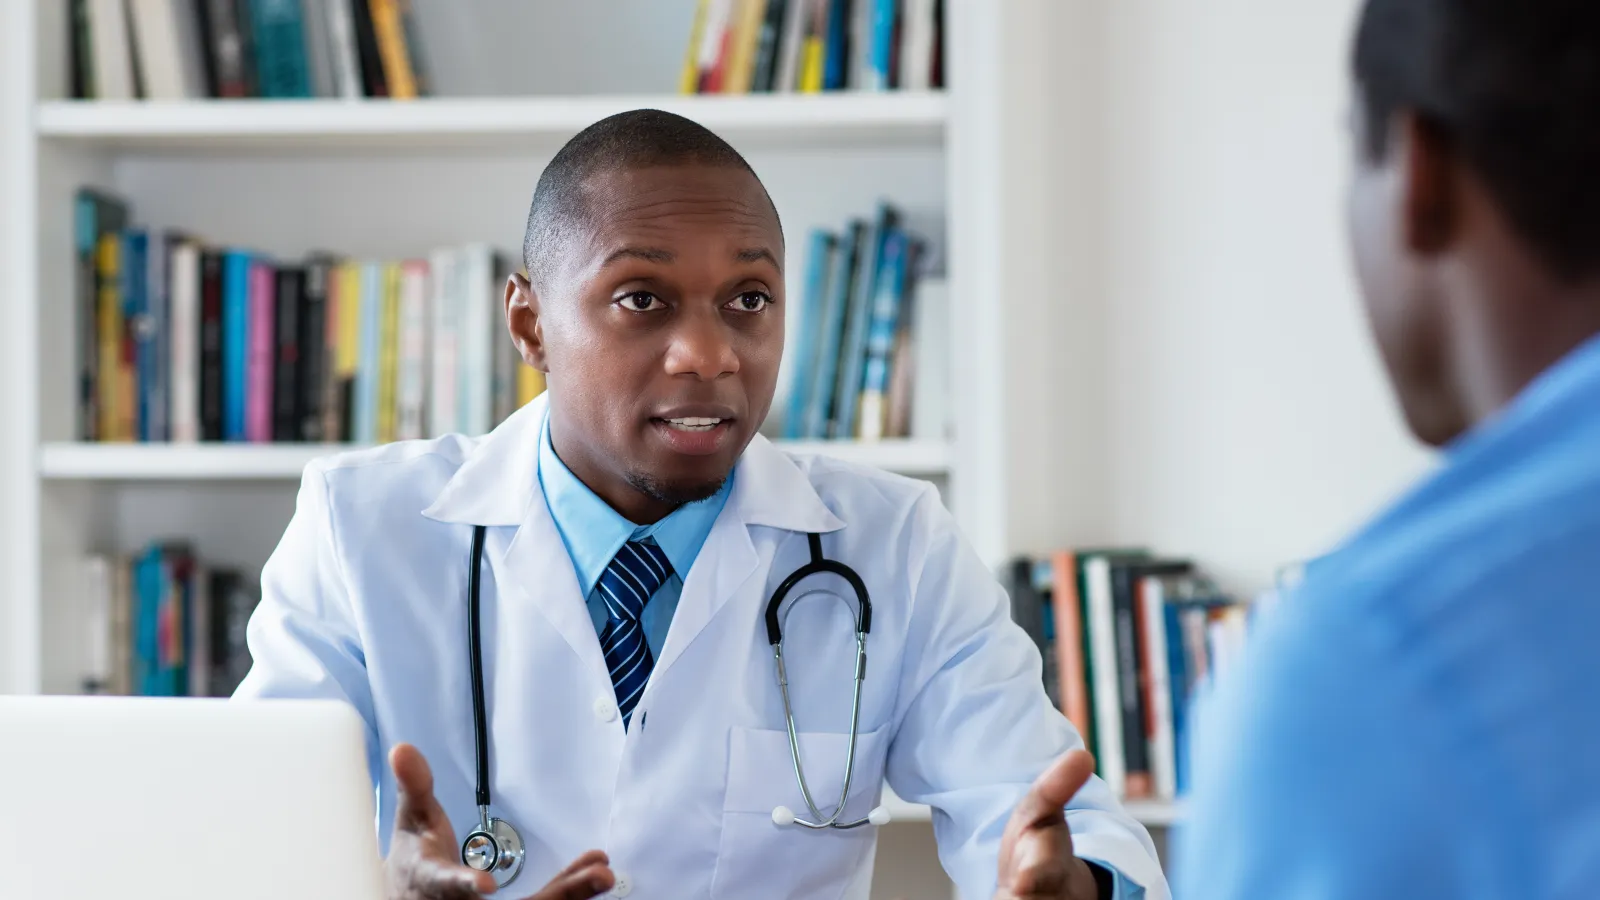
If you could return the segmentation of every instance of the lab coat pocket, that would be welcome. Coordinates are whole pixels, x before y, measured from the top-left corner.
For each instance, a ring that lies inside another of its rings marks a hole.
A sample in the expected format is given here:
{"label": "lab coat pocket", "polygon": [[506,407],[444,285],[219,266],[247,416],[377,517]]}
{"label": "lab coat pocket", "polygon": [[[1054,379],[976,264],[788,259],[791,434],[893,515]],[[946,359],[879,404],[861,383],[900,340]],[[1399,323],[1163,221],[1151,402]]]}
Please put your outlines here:
{"label": "lab coat pocket", "polygon": [[[722,831],[711,896],[721,898],[838,897],[854,882],[865,884],[865,867],[875,842],[876,826],[866,825],[852,829],[809,829],[797,824],[776,825],[773,814],[776,807],[788,807],[799,818],[813,820],[795,776],[787,731],[738,728],[732,729]],[[801,761],[813,800],[826,818],[839,802],[849,742],[849,734],[802,732],[797,734]],[[882,786],[886,752],[887,728],[858,735],[849,795],[839,822],[863,819],[878,802]]]}

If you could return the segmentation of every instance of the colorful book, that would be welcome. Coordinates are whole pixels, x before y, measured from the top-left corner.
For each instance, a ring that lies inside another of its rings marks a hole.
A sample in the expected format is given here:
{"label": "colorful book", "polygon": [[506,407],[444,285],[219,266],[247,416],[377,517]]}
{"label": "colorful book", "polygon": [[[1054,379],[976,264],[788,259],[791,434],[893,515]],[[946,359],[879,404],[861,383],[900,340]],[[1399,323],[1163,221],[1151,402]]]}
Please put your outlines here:
{"label": "colorful book", "polygon": [[376,420],[376,440],[380,443],[388,443],[396,440],[397,409],[398,351],[397,343],[401,284],[401,268],[398,264],[388,263],[382,267],[381,307],[378,344],[378,378]]}
{"label": "colorful book", "polygon": [[[826,45],[823,69],[823,89],[830,91],[842,90],[849,87],[848,78],[851,53],[851,28],[854,0],[829,0],[826,37]],[[859,0],[859,2],[871,2],[871,0]]]}
{"label": "colorful book", "polygon": [[823,439],[830,437],[830,423],[833,419],[838,375],[851,289],[855,279],[857,260],[867,227],[862,220],[852,220],[840,241],[834,259],[834,268],[828,279],[828,295],[821,320],[822,329],[819,339],[815,376],[807,419],[806,438]]}
{"label": "colorful book", "polygon": [[149,421],[149,394],[140,387],[151,382],[154,367],[153,342],[154,330],[148,314],[149,302],[147,265],[149,249],[148,233],[139,229],[131,229],[123,233],[122,274],[122,295],[125,336],[124,341],[123,374],[119,381],[119,390],[123,397],[120,406],[122,414],[118,429],[124,440],[140,441],[148,439],[147,428]]}
{"label": "colorful book", "polygon": [[353,402],[351,439],[357,443],[370,444],[378,440],[381,373],[380,367],[384,305],[384,266],[380,263],[367,263],[360,268],[359,345]]}
{"label": "colorful book", "polygon": [[247,441],[246,403],[251,345],[249,339],[251,319],[251,271],[253,260],[247,252],[229,250],[224,259],[223,274],[222,319],[223,438],[228,441]]}
{"label": "colorful book", "polygon": [[391,99],[402,100],[415,99],[420,95],[408,45],[400,0],[368,0],[374,32],[388,94]]}
{"label": "colorful book", "polygon": [[895,228],[884,243],[874,297],[866,331],[865,358],[856,433],[861,440],[880,440],[886,435],[891,356],[898,328],[898,320],[902,301],[905,295],[908,269],[911,263],[912,249],[905,232]]}
{"label": "colorful book", "polygon": [[194,241],[182,240],[173,246],[170,264],[171,284],[170,331],[167,342],[170,349],[170,439],[177,444],[199,442],[201,435],[200,399],[201,395],[202,320],[201,316],[202,272],[200,247]]}
{"label": "colorful book", "polygon": [[680,75],[679,94],[691,95],[698,92],[700,79],[700,54],[712,0],[697,0],[695,13],[691,25],[690,35],[685,55],[685,59]]}
{"label": "colorful book", "polygon": [[830,13],[834,0],[810,0],[812,14],[806,28],[803,40],[800,65],[799,88],[802,93],[820,93],[826,85],[827,53]]}
{"label": "colorful book", "polygon": [[258,94],[264,98],[308,98],[313,96],[310,63],[307,54],[306,26],[301,0],[247,0],[257,60]]}
{"label": "colorful book", "polygon": [[276,355],[275,325],[276,309],[276,280],[274,267],[263,259],[252,260],[249,271],[247,343],[248,355],[246,372],[245,421],[245,440],[258,443],[270,442],[273,438],[274,382]]}
{"label": "colorful book", "polygon": [[102,389],[101,306],[100,242],[105,235],[118,233],[127,225],[128,211],[124,201],[106,193],[86,188],[79,191],[76,198],[74,230],[77,259],[76,287],[77,291],[78,357],[79,439],[92,441],[103,437],[101,416],[104,394]]}
{"label": "colorful book", "polygon": [[855,282],[849,294],[844,335],[840,350],[839,371],[835,389],[834,409],[830,419],[829,437],[850,438],[858,435],[858,404],[863,389],[868,333],[878,293],[878,283],[883,271],[884,248],[889,237],[898,227],[900,213],[888,203],[880,203],[874,225],[864,235],[860,250]]}
{"label": "colorful book", "polygon": [[429,272],[428,263],[412,259],[402,265],[400,273],[395,437],[399,440],[419,439],[425,436],[424,416],[427,396],[427,372]]}
{"label": "colorful book", "polygon": [[98,320],[97,336],[99,413],[98,434],[103,441],[124,441],[132,438],[121,431],[125,400],[122,385],[127,376],[124,355],[124,320],[121,277],[122,239],[120,232],[105,232],[99,236],[96,255]]}
{"label": "colorful book", "polygon": [[804,439],[808,432],[807,414],[811,404],[819,357],[830,273],[833,267],[837,244],[835,236],[826,230],[816,229],[812,233],[808,248],[805,285],[791,365],[792,374],[783,434],[786,440]]}
{"label": "colorful book", "polygon": [[356,434],[356,410],[359,405],[358,387],[366,320],[363,310],[366,266],[355,263],[345,263],[338,266],[332,285],[336,290],[331,294],[330,319],[335,325],[330,342],[335,349],[324,439],[331,441],[358,441]]}

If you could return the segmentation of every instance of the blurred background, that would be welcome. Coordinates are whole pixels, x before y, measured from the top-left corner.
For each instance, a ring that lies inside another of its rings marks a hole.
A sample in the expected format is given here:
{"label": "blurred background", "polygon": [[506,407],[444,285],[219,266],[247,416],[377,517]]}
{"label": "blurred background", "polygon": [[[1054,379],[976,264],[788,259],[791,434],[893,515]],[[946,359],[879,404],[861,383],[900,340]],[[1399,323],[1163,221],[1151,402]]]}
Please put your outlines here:
{"label": "blurred background", "polygon": [[[1052,695],[1091,738],[1106,776],[1159,832],[1181,817],[1185,697],[1227,660],[1244,608],[1295,564],[1320,552],[1430,461],[1404,433],[1369,345],[1343,242],[1348,42],[1357,0],[17,0],[0,6],[0,691],[225,694],[247,662],[238,630],[253,603],[254,580],[292,510],[304,462],[337,446],[484,429],[543,388],[497,335],[499,285],[517,265],[523,218],[542,165],[582,126],[617,111],[652,105],[696,118],[744,152],[779,205],[788,240],[789,349],[767,432],[794,447],[832,453],[934,481],[977,548],[1006,580],[1017,615],[1039,642]],[[926,809],[882,830],[875,896],[945,897]],[[1095,652],[1116,643],[1096,616],[1132,604],[1152,623],[1130,659]],[[1105,710],[1097,680],[1135,666],[1145,688]]]}

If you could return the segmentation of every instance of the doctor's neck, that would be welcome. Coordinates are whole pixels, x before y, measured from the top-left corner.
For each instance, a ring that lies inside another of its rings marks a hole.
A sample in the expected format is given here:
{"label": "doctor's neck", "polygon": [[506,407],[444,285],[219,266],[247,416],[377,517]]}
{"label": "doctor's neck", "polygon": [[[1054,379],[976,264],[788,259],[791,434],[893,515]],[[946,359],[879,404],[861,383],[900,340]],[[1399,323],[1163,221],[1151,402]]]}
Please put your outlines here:
{"label": "doctor's neck", "polygon": [[676,115],[640,109],[600,121],[569,141],[543,172],[533,197],[523,249],[528,276],[512,276],[505,295],[507,326],[526,363],[546,373],[551,445],[568,469],[617,512],[638,525],[654,523],[682,505],[712,497],[723,485],[771,407],[784,340],[784,237],[775,207],[753,170],[731,146],[702,126]]}

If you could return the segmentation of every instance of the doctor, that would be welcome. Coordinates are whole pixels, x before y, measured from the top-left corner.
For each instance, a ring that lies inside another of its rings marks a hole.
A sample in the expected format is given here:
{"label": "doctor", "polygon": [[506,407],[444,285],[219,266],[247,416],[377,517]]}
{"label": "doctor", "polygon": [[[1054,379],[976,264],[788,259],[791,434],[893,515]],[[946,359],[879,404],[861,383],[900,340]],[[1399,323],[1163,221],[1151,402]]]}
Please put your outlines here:
{"label": "doctor", "polygon": [[[263,573],[263,601],[248,630],[255,665],[239,697],[339,697],[364,717],[392,897],[457,897],[495,890],[491,876],[462,866],[460,839],[479,825],[468,591],[474,533],[482,526],[480,634],[491,814],[516,826],[527,849],[512,896],[589,897],[866,898],[875,847],[875,827],[815,830],[775,821],[778,806],[809,814],[795,774],[785,708],[764,618],[769,595],[812,556],[811,534],[825,557],[857,571],[873,602],[851,782],[840,822],[865,818],[886,785],[908,800],[932,805],[941,860],[966,898],[1165,898],[1168,892],[1147,833],[1118,808],[1068,723],[1047,703],[1036,649],[1008,617],[1007,600],[927,484],[827,459],[788,455],[756,434],[772,400],[784,341],[784,239],[773,203],[746,161],[697,123],[658,111],[633,111],[601,121],[567,143],[540,177],[528,219],[523,256],[529,274],[506,285],[505,320],[524,361],[548,374],[549,392],[482,438],[454,436],[345,454],[307,467],[293,520]],[[783,606],[784,655],[798,757],[825,818],[844,785],[857,654],[855,595],[840,577],[809,577]]]}

